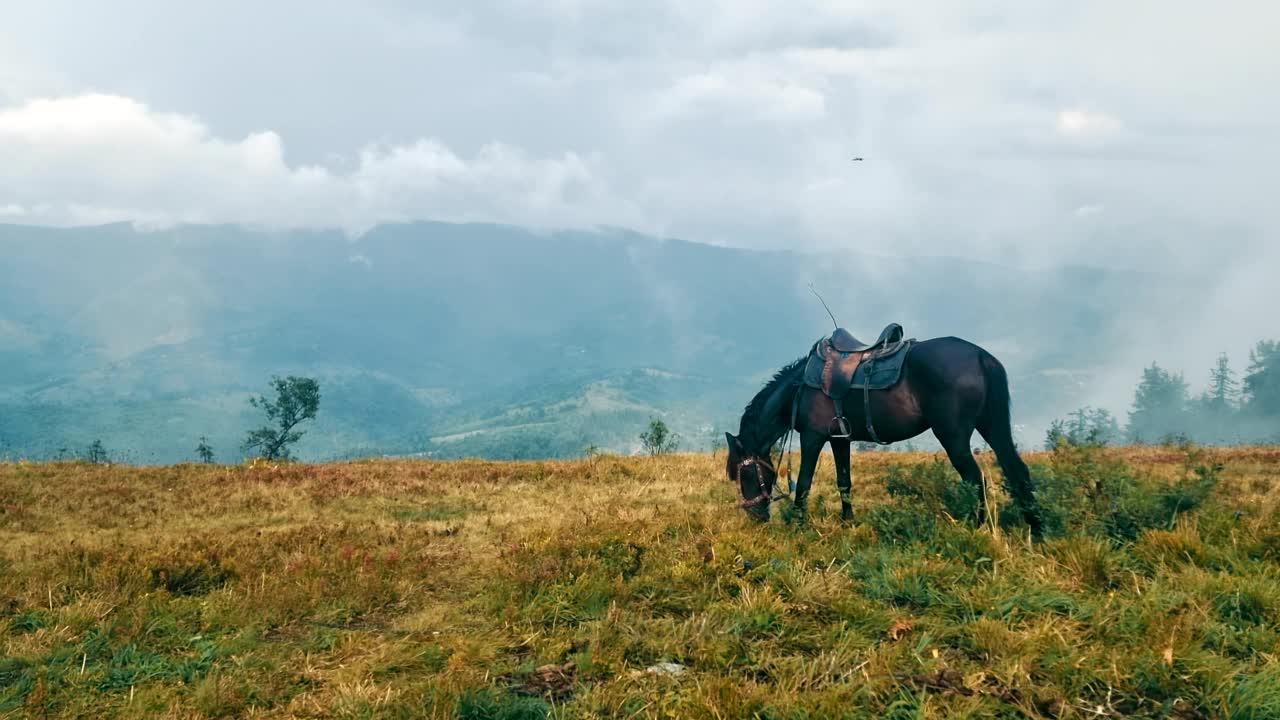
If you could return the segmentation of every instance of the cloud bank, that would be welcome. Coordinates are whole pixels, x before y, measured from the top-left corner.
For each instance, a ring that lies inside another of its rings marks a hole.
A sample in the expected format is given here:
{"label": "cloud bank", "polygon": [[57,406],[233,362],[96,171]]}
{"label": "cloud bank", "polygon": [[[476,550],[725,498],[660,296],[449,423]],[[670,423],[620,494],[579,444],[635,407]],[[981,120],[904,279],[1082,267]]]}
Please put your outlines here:
{"label": "cloud bank", "polygon": [[91,94],[66,98],[36,100],[0,111],[0,152],[8,161],[0,166],[0,186],[5,202],[0,211],[13,220],[75,224],[124,221],[161,225],[180,223],[236,223],[277,227],[341,227],[357,232],[380,222],[432,217],[461,220],[497,219],[531,225],[580,225],[622,219],[627,209],[612,206],[601,194],[601,179],[594,175],[592,158],[569,153],[556,157],[532,158],[519,149],[493,142],[464,159],[436,139],[421,139],[405,145],[371,145],[361,150],[352,170],[339,172],[321,165],[288,164],[281,136],[271,130],[254,132],[238,140],[216,137],[200,119],[188,115],[154,111],[136,100],[114,95]]}

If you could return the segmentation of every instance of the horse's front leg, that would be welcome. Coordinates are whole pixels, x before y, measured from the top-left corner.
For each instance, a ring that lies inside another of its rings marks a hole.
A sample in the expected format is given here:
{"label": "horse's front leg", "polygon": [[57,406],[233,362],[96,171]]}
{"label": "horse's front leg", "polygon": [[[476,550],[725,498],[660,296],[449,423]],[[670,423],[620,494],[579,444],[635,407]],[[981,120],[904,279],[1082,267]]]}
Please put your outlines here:
{"label": "horse's front leg", "polygon": [[807,518],[807,500],[821,450],[826,438],[816,433],[808,432],[801,432],[801,460],[793,504],[786,519],[790,521],[804,522]]}
{"label": "horse's front leg", "polygon": [[836,481],[840,496],[841,504],[841,518],[844,523],[851,523],[855,519],[851,502],[851,441],[847,438],[832,438],[830,441],[832,449],[836,473]]}

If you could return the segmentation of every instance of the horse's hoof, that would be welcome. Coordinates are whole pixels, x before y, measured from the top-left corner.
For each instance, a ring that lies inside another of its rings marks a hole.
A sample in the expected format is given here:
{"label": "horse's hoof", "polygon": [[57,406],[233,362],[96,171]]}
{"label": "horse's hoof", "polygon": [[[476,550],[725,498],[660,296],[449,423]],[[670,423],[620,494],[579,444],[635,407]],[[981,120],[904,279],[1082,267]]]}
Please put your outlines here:
{"label": "horse's hoof", "polygon": [[791,524],[805,524],[807,521],[807,512],[802,508],[793,507],[783,511],[783,518],[786,523]]}

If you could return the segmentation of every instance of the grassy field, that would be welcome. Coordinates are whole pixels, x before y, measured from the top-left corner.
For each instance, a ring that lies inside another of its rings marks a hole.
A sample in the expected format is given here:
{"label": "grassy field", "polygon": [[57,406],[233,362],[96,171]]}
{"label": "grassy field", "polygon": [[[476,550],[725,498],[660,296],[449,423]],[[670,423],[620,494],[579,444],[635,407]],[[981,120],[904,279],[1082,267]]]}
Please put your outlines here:
{"label": "grassy field", "polygon": [[[315,465],[125,467],[78,464],[0,464],[0,717],[541,717],[822,718],[1063,717],[1280,718],[1280,448],[1066,449],[1028,456],[1050,516],[1050,539],[1033,546],[1020,526],[976,527],[967,522],[976,501],[939,456],[923,453],[865,453],[854,458],[857,524],[840,525],[830,459],[822,461],[808,526],[754,525],[735,506],[735,491],[723,478],[723,456],[601,457],[568,462],[376,461]],[[978,456],[995,483],[990,455]]]}

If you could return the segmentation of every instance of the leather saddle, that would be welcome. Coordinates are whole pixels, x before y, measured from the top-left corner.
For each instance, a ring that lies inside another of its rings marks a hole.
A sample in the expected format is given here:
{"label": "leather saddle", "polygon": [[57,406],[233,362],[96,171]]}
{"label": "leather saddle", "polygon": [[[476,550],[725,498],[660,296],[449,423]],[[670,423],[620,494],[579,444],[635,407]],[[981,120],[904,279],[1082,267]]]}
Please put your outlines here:
{"label": "leather saddle", "polygon": [[[889,323],[874,342],[869,344],[859,340],[843,328],[836,328],[830,336],[820,339],[813,347],[806,367],[805,384],[820,389],[833,400],[836,410],[835,422],[837,426],[833,437],[849,437],[850,433],[843,411],[843,401],[853,388],[855,375],[860,365],[865,362],[896,355],[909,341],[903,341],[904,330],[898,323]],[[868,416],[868,430],[873,440],[879,441],[876,437]]]}
{"label": "leather saddle", "polygon": [[843,398],[850,391],[857,368],[865,360],[886,351],[895,351],[904,336],[903,328],[896,323],[890,323],[882,332],[874,343],[868,344],[859,340],[843,328],[837,328],[830,336],[819,341],[814,349],[822,363],[819,387],[831,398]]}
{"label": "leather saddle", "polygon": [[830,347],[839,352],[849,353],[866,351],[900,341],[903,335],[903,328],[895,323],[890,323],[882,332],[877,340],[870,344],[864,343],[855,337],[844,328],[836,328],[830,337],[825,339]]}

